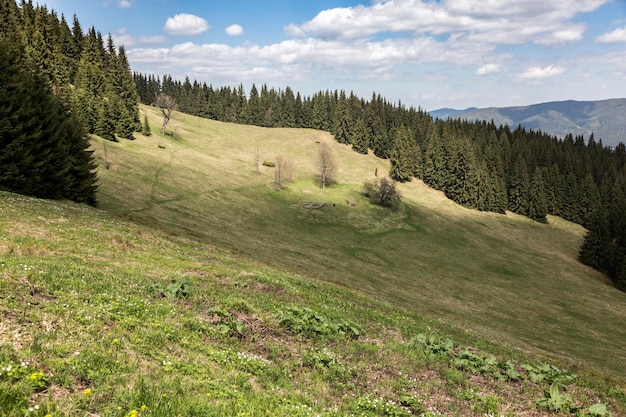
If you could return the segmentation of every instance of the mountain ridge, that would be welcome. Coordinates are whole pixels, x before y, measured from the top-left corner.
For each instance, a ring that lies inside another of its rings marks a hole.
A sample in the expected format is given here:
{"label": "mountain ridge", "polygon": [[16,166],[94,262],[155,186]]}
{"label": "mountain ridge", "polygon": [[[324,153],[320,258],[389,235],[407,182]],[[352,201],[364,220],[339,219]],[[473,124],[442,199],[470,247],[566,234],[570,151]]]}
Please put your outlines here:
{"label": "mountain ridge", "polygon": [[587,141],[592,132],[596,141],[602,140],[604,145],[614,147],[620,143],[626,142],[626,121],[623,116],[626,111],[626,98],[614,98],[605,100],[587,101],[578,101],[574,100],[554,101],[522,106],[476,108],[472,107],[462,110],[443,108],[430,111],[431,116],[441,119],[454,118],[459,118],[472,121],[477,120],[493,121],[496,125],[507,125],[514,127],[521,125],[527,129],[539,130],[562,138],[569,134],[576,136],[582,135]]}

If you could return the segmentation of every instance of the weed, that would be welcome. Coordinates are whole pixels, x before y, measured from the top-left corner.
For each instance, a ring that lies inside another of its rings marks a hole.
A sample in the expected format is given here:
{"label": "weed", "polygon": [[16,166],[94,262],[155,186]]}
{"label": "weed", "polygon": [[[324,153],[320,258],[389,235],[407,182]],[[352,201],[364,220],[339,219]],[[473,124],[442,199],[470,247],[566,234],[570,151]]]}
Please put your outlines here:
{"label": "weed", "polygon": [[159,296],[171,299],[180,298],[187,298],[189,295],[190,284],[188,280],[183,278],[172,282],[164,288],[161,284],[154,284],[150,286],[150,290],[154,293],[158,294]]}
{"label": "weed", "polygon": [[552,384],[549,390],[544,390],[544,397],[535,401],[540,408],[545,408],[553,412],[562,413],[560,412],[572,414],[581,408],[574,404],[571,394],[561,393],[558,384]]}
{"label": "weed", "polygon": [[358,326],[342,318],[336,318],[330,317],[320,314],[309,308],[290,307],[283,310],[279,310],[277,314],[280,324],[288,328],[293,332],[297,334],[318,335],[344,335],[350,338],[359,338],[361,331]]}
{"label": "weed", "polygon": [[560,386],[564,386],[573,382],[578,377],[566,370],[561,369],[551,364],[543,362],[539,362],[535,365],[525,364],[521,366],[528,372],[528,376],[531,381],[535,383],[540,383],[555,384]]}
{"label": "weed", "polygon": [[240,337],[244,337],[245,324],[240,322],[235,319],[229,311],[216,307],[212,307],[207,310],[207,314],[212,314],[218,317],[217,327],[219,332],[223,335],[234,335]]}
{"label": "weed", "polygon": [[420,346],[424,352],[432,356],[448,357],[454,354],[454,345],[452,340],[438,335],[434,333],[427,334],[421,333],[411,338],[410,343],[412,345]]}
{"label": "weed", "polygon": [[361,396],[351,402],[348,408],[353,413],[362,413],[358,415],[369,416],[402,417],[407,417],[412,415],[409,411],[405,410],[401,405],[391,400],[386,400],[381,397]]}
{"label": "weed", "polygon": [[594,417],[612,417],[612,415],[607,409],[606,405],[601,403],[600,403],[590,406],[587,412],[588,415]]}

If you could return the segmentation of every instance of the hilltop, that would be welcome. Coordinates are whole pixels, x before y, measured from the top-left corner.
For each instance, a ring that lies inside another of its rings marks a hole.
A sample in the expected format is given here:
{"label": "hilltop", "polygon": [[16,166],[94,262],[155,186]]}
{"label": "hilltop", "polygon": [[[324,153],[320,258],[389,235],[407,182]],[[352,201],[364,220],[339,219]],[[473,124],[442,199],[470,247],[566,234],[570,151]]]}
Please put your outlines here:
{"label": "hilltop", "polygon": [[549,102],[524,106],[477,108],[473,107],[463,110],[447,109],[439,109],[428,112],[434,117],[443,119],[452,118],[459,118],[471,121],[478,120],[493,121],[497,125],[508,125],[513,127],[521,125],[527,129],[540,130],[548,134],[562,138],[569,134],[576,136],[581,135],[588,139],[592,132],[596,141],[602,139],[603,145],[614,147],[621,142],[626,142],[626,123],[623,116],[626,105],[626,99],[609,99],[594,101],[576,101],[572,100]]}

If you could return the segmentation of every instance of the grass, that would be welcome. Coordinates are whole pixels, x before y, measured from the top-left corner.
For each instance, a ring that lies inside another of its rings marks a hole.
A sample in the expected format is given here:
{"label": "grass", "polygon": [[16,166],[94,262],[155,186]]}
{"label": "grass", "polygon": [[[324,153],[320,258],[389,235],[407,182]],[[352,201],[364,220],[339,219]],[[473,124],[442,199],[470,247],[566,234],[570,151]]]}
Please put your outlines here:
{"label": "grass", "polygon": [[[534,382],[523,366],[537,364],[534,355],[497,348],[498,362],[484,365],[492,350],[468,345],[445,326],[397,306],[310,278],[279,270],[232,251],[111,216],[103,211],[70,203],[51,202],[0,192],[0,316],[0,415],[7,416],[293,416],[421,416],[545,415],[535,404],[552,381]],[[582,375],[566,388],[575,405],[585,410],[600,402],[616,415],[626,410],[626,399],[618,383],[593,375]],[[507,361],[523,375],[511,381],[496,377]],[[457,362],[468,355],[472,361],[462,366]]]}
{"label": "grass", "polygon": [[[369,205],[359,191],[364,179],[384,170],[384,162],[333,143],[341,171],[337,185],[321,191],[313,180],[316,145],[332,139],[319,131],[273,130],[224,124],[178,115],[171,125],[177,136],[139,138],[133,142],[94,142],[97,157],[104,162],[104,144],[109,169],[101,168],[100,210],[64,202],[51,202],[0,192],[0,415],[15,416],[351,416],[420,416],[547,415],[551,412],[538,405],[556,378],[567,383],[556,388],[586,415],[593,404],[605,404],[613,415],[626,415],[626,395],[622,370],[624,297],[574,260],[583,230],[556,218],[546,227],[517,216],[480,213],[458,207],[417,181],[401,186],[405,201],[396,213]],[[263,160],[279,153],[298,160],[296,180],[283,190],[274,189],[269,166],[256,174],[253,145],[258,136]],[[327,201],[325,208],[313,210],[290,207],[296,201]],[[146,108],[153,126],[158,126],[156,112]]]}
{"label": "grass", "polygon": [[[387,161],[354,153],[348,146],[335,143],[328,134],[314,130],[262,128],[223,123],[177,114],[171,123],[174,136],[139,137],[134,142],[107,143],[109,170],[100,169],[100,207],[131,219],[225,247],[279,268],[358,291],[363,295],[391,303],[457,328],[459,335],[479,336],[551,358],[617,376],[626,375],[626,351],[622,342],[626,339],[626,295],[606,284],[601,275],[577,262],[577,253],[585,229],[555,217],[546,225],[535,223],[521,216],[477,212],[460,207],[419,181],[399,185],[404,201],[397,213],[370,205],[361,193],[362,185],[377,172],[383,175],[388,169]],[[258,143],[261,162],[280,154],[294,161],[296,171],[295,180],[280,191],[273,188],[273,168],[262,166],[258,175],[253,162]],[[322,141],[331,145],[340,169],[336,185],[322,190],[315,183],[317,150]],[[329,204],[319,210],[295,209],[290,206],[297,201],[325,201]],[[153,126],[158,126],[159,116],[153,108],[142,107]],[[95,142],[96,155],[102,160],[102,141]]]}

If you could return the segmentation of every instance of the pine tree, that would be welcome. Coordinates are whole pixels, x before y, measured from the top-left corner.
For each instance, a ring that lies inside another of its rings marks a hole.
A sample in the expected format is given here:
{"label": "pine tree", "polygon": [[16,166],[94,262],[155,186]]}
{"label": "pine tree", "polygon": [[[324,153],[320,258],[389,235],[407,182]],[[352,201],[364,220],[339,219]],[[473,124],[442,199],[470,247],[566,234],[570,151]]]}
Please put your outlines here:
{"label": "pine tree", "polygon": [[35,71],[29,69],[19,51],[11,48],[6,44],[6,40],[0,39],[0,117],[0,188],[25,194],[46,198],[68,198],[95,204],[95,174],[93,174],[94,163],[91,155],[84,153],[89,145],[82,134],[81,125],[54,95],[46,79]]}
{"label": "pine tree", "polygon": [[527,215],[528,201],[528,197],[529,179],[526,164],[523,157],[519,156],[517,159],[510,180],[511,182],[508,189],[508,209],[513,212],[523,215]]}
{"label": "pine tree", "polygon": [[444,148],[436,125],[428,139],[423,171],[423,179],[426,184],[437,190],[442,190],[445,182],[445,171]]}
{"label": "pine tree", "polygon": [[392,179],[402,182],[410,181],[412,177],[413,173],[411,150],[411,145],[408,131],[403,125],[396,130],[395,140],[393,148],[391,152],[390,159],[391,165],[389,175]]}
{"label": "pine tree", "polygon": [[545,186],[541,169],[540,167],[536,167],[531,182],[529,192],[527,213],[528,217],[538,222],[546,223],[547,207],[547,203],[545,193]]}
{"label": "pine tree", "polygon": [[147,114],[144,114],[144,120],[142,126],[142,131],[141,133],[145,136],[151,136],[151,131],[150,126],[148,120]]}
{"label": "pine tree", "polygon": [[333,128],[332,132],[337,142],[344,144],[349,144],[351,137],[351,126],[352,122],[349,108],[345,93],[342,91],[336,106],[333,119]]}
{"label": "pine tree", "polygon": [[355,123],[354,127],[351,133],[351,137],[350,141],[352,145],[352,149],[356,152],[363,154],[368,154],[368,141],[366,129],[363,119],[358,118]]}

